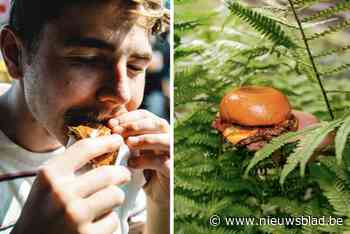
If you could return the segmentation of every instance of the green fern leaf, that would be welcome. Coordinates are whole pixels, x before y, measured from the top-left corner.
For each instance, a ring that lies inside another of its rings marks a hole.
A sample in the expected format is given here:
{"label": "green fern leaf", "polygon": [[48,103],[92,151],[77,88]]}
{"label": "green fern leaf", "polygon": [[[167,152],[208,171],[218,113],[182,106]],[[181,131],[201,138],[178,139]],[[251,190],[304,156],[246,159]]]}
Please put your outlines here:
{"label": "green fern leaf", "polygon": [[188,143],[197,145],[204,145],[212,147],[217,147],[219,143],[219,140],[217,136],[212,134],[204,133],[196,133],[191,136],[191,137],[187,139],[188,141]]}
{"label": "green fern leaf", "polygon": [[349,20],[341,22],[337,25],[329,27],[328,29],[320,33],[316,33],[307,38],[308,42],[309,41],[317,39],[324,38],[324,37],[334,33],[339,32],[346,29],[350,27],[350,20]]}
{"label": "green fern leaf", "polygon": [[316,125],[297,132],[290,132],[282,135],[273,139],[272,140],[271,142],[255,153],[254,157],[250,162],[248,166],[245,171],[245,177],[247,177],[250,170],[255,166],[261,161],[267,158],[274,152],[280,148],[284,145],[288,143],[292,140],[299,136],[303,135],[313,130],[318,127],[316,126]]}
{"label": "green fern leaf", "polygon": [[335,182],[328,186],[326,186],[320,187],[325,191],[324,193],[325,195],[328,199],[330,203],[336,211],[335,214],[338,215],[342,216],[346,216],[350,214],[350,195],[349,191],[345,189],[345,187],[344,182],[338,179]]}
{"label": "green fern leaf", "polygon": [[250,24],[254,28],[272,41],[277,45],[281,45],[287,48],[292,48],[297,47],[293,40],[289,38],[278,23],[274,20],[261,14],[256,12],[237,3],[233,0],[226,0],[227,7],[231,12]]}
{"label": "green fern leaf", "polygon": [[258,228],[263,232],[259,232],[261,233],[275,234],[300,234],[300,230],[297,228],[290,228],[286,229],[285,226],[280,225],[276,225],[268,224],[267,225],[263,225]]}
{"label": "green fern leaf", "polygon": [[256,213],[255,209],[250,209],[252,208],[247,207],[247,205],[239,204],[233,203],[235,204],[232,204],[228,207],[225,208],[225,210],[223,210],[221,214],[224,215],[238,217],[248,217],[254,215],[255,211]]}
{"label": "green fern leaf", "polygon": [[283,168],[281,173],[280,182],[283,185],[286,178],[290,172],[296,168],[300,162],[300,172],[303,177],[305,173],[305,168],[307,163],[316,149],[329,133],[341,124],[343,120],[337,120],[332,122],[328,123],[312,132],[308,134],[300,141],[296,150],[289,156],[286,164]]}
{"label": "green fern leaf", "polygon": [[244,234],[247,232],[241,232],[236,230],[232,230],[221,227],[215,227],[215,228],[207,226],[204,224],[189,223],[185,222],[187,223],[182,223],[184,224],[180,226],[175,228],[176,232],[176,234]]}
{"label": "green fern leaf", "polygon": [[214,117],[214,114],[209,112],[208,110],[199,110],[199,111],[194,113],[190,119],[189,122],[190,120],[189,124],[198,123],[204,125],[208,124],[209,127],[213,121]]}
{"label": "green fern leaf", "polygon": [[345,45],[347,46],[344,46],[340,48],[333,49],[328,51],[326,51],[314,56],[314,58],[319,58],[324,57],[335,54],[343,52],[345,52],[350,49],[350,45]]}
{"label": "green fern leaf", "polygon": [[176,31],[180,31],[181,32],[193,30],[197,27],[201,25],[201,23],[197,20],[192,20],[194,21],[189,21],[185,22],[177,23],[174,24],[174,28]]}
{"label": "green fern leaf", "polygon": [[199,163],[196,165],[191,166],[191,168],[188,164],[188,168],[177,168],[177,173],[180,173],[185,172],[188,176],[192,177],[196,176],[200,176],[204,174],[204,173],[208,173],[212,172],[216,169],[214,165],[210,164],[204,164],[202,161],[199,165]]}
{"label": "green fern leaf", "polygon": [[182,175],[177,171],[177,177],[175,177],[175,186],[179,188],[193,192],[198,192],[205,193],[209,194],[215,192],[223,192],[230,193],[242,191],[255,191],[252,185],[246,181],[237,179],[233,179],[224,181],[221,177],[221,179],[217,178],[213,178],[210,180],[205,179],[193,178],[189,181],[187,175]]}
{"label": "green fern leaf", "polygon": [[299,8],[301,7],[305,7],[315,3],[327,2],[329,0],[292,0],[294,5]]}
{"label": "green fern leaf", "polygon": [[196,46],[187,48],[180,47],[176,48],[174,55],[174,59],[179,59],[188,56],[193,56],[195,54],[199,54],[203,52],[204,50],[205,49],[200,46]]}
{"label": "green fern leaf", "polygon": [[[327,124],[324,128],[321,128],[315,131],[317,133],[315,134],[311,134],[308,136],[301,140],[300,144],[304,146],[302,151],[301,149],[300,154],[300,156],[303,156],[301,162],[300,161],[301,176],[304,176],[305,172],[306,165],[309,160],[316,149],[322,142],[327,136],[327,135],[341,124],[342,124],[344,120],[340,119],[341,120],[336,120]],[[296,157],[298,157],[298,149],[295,153]]]}
{"label": "green fern leaf", "polygon": [[305,18],[303,19],[302,20],[303,23],[321,19],[333,17],[338,13],[343,12],[350,9],[350,2],[348,1],[344,1],[346,2],[341,2],[333,6],[320,11],[313,15]]}
{"label": "green fern leaf", "polygon": [[350,63],[346,63],[348,64],[343,64],[338,67],[335,68],[321,73],[321,76],[325,76],[323,77],[334,75],[347,71],[350,67]]}
{"label": "green fern leaf", "polygon": [[322,166],[326,167],[331,173],[336,174],[337,174],[338,170],[339,170],[339,166],[336,163],[336,159],[333,157],[324,157],[320,159],[320,164],[321,162]]}
{"label": "green fern leaf", "polygon": [[223,199],[219,201],[220,200],[214,199],[207,203],[200,203],[181,195],[175,195],[175,200],[174,198],[175,204],[175,208],[177,211],[177,215],[182,216],[195,216],[199,217],[203,219],[207,219],[211,215],[217,213],[221,210],[230,205],[231,205],[231,200],[228,198]]}
{"label": "green fern leaf", "polygon": [[350,133],[350,116],[344,120],[344,124],[338,129],[335,140],[335,144],[336,156],[339,166],[341,164],[343,152],[347,141],[348,136]]}

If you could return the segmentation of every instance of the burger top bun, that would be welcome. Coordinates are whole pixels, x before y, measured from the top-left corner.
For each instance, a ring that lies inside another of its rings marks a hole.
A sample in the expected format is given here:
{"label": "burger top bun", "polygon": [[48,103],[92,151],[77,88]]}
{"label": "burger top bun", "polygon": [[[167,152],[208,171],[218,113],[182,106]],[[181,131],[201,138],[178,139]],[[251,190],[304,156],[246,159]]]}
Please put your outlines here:
{"label": "burger top bun", "polygon": [[245,126],[264,126],[277,124],[287,119],[287,118],[291,112],[291,107],[287,98],[279,91],[271,87],[249,86],[246,86],[229,91],[223,98],[220,105],[220,116],[224,121]]}

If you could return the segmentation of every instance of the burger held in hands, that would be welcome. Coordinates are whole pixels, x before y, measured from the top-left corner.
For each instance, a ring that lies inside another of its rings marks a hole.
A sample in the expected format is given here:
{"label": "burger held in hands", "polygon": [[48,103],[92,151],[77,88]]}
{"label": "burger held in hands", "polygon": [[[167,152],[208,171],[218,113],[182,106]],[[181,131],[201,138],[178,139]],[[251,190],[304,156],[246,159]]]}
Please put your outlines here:
{"label": "burger held in hands", "polygon": [[[239,148],[245,148],[250,151],[258,151],[274,138],[291,131],[296,131],[320,122],[314,115],[299,111],[293,110],[286,96],[278,90],[270,87],[256,86],[245,86],[234,89],[226,93],[222,99],[220,105],[220,111],[212,126],[222,134],[225,140]],[[328,136],[317,149],[323,150],[327,145],[331,144],[331,136]]]}
{"label": "burger held in hands", "polygon": [[[73,126],[69,126],[69,137],[73,138],[74,139],[69,139],[73,142],[83,139],[88,138],[93,138],[101,136],[111,135],[111,129],[102,124],[94,123],[87,123],[83,125]],[[90,165],[94,168],[101,167],[99,166],[113,165],[115,164],[117,156],[117,151],[113,151],[102,155],[95,158],[90,161]]]}

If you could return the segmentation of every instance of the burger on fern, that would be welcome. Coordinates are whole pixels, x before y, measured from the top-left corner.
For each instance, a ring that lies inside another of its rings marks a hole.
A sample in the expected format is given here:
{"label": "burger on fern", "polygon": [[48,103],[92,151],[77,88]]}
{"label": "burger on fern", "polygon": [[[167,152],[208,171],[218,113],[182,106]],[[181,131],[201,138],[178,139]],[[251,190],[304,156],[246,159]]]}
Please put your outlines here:
{"label": "burger on fern", "polygon": [[[275,88],[260,86],[244,86],[232,90],[226,93],[222,99],[220,105],[220,111],[217,116],[212,125],[218,132],[222,134],[225,140],[239,148],[244,148],[250,151],[257,151],[263,147],[275,137],[279,136],[284,133],[291,131],[296,131],[320,122],[314,115],[292,109],[287,97],[281,92]],[[332,137],[328,136],[317,149],[320,151],[332,143]]]}

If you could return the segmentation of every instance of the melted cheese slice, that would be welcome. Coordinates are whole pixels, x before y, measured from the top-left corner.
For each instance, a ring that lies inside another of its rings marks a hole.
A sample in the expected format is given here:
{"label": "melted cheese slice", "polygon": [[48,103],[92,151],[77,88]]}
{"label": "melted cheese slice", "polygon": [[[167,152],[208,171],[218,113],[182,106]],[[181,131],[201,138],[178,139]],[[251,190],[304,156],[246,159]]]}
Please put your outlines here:
{"label": "melted cheese slice", "polygon": [[242,140],[253,136],[257,133],[257,130],[252,129],[254,130],[241,129],[236,127],[229,127],[224,130],[223,134],[226,139],[233,144],[236,144]]}

